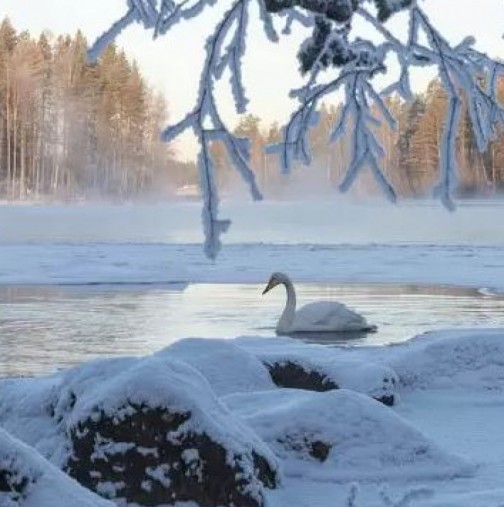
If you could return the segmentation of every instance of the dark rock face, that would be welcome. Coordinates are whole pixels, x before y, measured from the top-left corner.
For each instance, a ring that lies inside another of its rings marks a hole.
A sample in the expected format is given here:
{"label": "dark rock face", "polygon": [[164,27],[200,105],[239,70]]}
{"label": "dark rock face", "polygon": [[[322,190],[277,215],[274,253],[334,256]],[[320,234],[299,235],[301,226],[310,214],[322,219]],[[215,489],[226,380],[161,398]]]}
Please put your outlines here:
{"label": "dark rock face", "polygon": [[290,361],[284,362],[276,362],[269,364],[265,364],[268,368],[273,381],[278,387],[288,388],[292,388],[323,392],[339,388],[336,383],[324,375],[314,370],[308,371],[301,366]]}
{"label": "dark rock face", "polygon": [[180,428],[191,419],[191,412],[171,412],[165,408],[154,408],[132,404],[117,411],[127,416],[107,416],[103,414],[80,423],[70,435],[74,453],[68,463],[68,473],[85,486],[109,498],[121,499],[144,506],[153,506],[191,500],[204,507],[227,505],[247,507],[260,507],[263,500],[260,491],[251,491],[250,476],[246,469],[252,470],[256,478],[266,487],[273,488],[277,485],[277,474],[266,458],[254,451],[237,456],[205,434]]}
{"label": "dark rock face", "polygon": [[320,462],[325,462],[333,445],[307,435],[288,435],[284,438],[278,439],[278,443],[283,447],[291,451],[294,451],[302,456],[308,455]]}
{"label": "dark rock face", "polygon": [[0,462],[0,504],[2,504],[2,497],[6,500],[6,505],[16,505],[26,497],[26,492],[27,488],[32,481],[32,479],[19,473],[18,471],[12,469],[8,464],[9,463]]}

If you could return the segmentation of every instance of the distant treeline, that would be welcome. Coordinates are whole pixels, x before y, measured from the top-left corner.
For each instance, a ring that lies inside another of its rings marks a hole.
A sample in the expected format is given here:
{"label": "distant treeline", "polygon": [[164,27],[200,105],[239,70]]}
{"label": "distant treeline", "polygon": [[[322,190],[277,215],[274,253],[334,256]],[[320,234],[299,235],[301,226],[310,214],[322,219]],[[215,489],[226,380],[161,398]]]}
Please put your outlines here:
{"label": "distant treeline", "polygon": [[195,168],[176,162],[167,146],[160,141],[160,132],[167,120],[167,106],[164,98],[149,89],[136,64],[128,61],[124,53],[113,46],[109,47],[96,65],[86,62],[87,42],[79,31],[74,37],[64,36],[53,37],[45,32],[36,40],[27,32],[18,33],[6,18],[0,25],[0,198],[17,199],[54,197],[71,199],[106,196],[125,198],[152,192],[166,193],[170,189],[195,180]]}
{"label": "distant treeline", "polygon": [[[55,37],[44,33],[36,40],[27,32],[17,33],[7,18],[0,25],[0,199],[27,199],[51,197],[72,199],[106,197],[124,199],[155,194],[164,195],[184,185],[196,185],[198,176],[194,163],[183,164],[177,161],[172,150],[160,141],[160,133],[168,118],[166,99],[148,87],[137,66],[114,46],[110,46],[96,64],[86,62],[87,43],[82,34]],[[409,104],[394,97],[387,102],[397,121],[397,129],[393,130],[384,125],[375,127],[385,151],[383,162],[385,172],[400,195],[416,197],[425,194],[438,178],[438,166],[447,97],[438,82],[434,81]],[[279,197],[331,190],[338,185],[349,163],[349,136],[329,145],[328,138],[340,108],[322,106],[319,123],[311,132],[313,163],[310,167],[295,167],[290,175],[281,175],[277,156],[264,153],[266,145],[281,140],[279,125],[265,125],[260,118],[250,115],[242,117],[235,131],[251,139],[251,165],[266,196]],[[465,111],[458,138],[458,158],[460,170],[459,194],[470,195],[498,191],[504,184],[504,137],[500,134],[483,154],[479,152]],[[212,152],[218,173],[218,185],[225,194],[244,187],[230,164],[223,145],[215,141]],[[364,194],[378,192],[372,178],[366,170],[354,189]]]}
{"label": "distant treeline", "polygon": [[[447,100],[440,83],[434,79],[423,93],[418,95],[409,103],[394,97],[387,99],[387,103],[397,122],[396,129],[390,128],[385,124],[375,127],[385,153],[382,162],[386,174],[400,195],[410,197],[428,196],[438,177],[438,169]],[[322,106],[319,123],[311,132],[312,153],[313,161],[310,167],[297,166],[289,176],[281,176],[276,155],[264,155],[264,148],[268,143],[275,142],[281,138],[278,124],[262,129],[260,118],[253,116],[244,117],[236,130],[252,139],[252,165],[266,194],[279,196],[293,191],[297,194],[313,191],[320,192],[337,186],[350,162],[350,136],[344,136],[332,145],[327,143],[340,108]],[[458,135],[458,163],[460,172],[457,193],[462,196],[471,196],[501,191],[504,186],[504,133],[500,132],[484,153],[480,153],[465,109]],[[226,159],[223,146],[214,145],[214,155],[219,171],[219,183],[224,187],[236,178]],[[361,194],[378,193],[378,189],[369,171],[364,169],[353,190]],[[504,81],[500,85],[504,96]]]}

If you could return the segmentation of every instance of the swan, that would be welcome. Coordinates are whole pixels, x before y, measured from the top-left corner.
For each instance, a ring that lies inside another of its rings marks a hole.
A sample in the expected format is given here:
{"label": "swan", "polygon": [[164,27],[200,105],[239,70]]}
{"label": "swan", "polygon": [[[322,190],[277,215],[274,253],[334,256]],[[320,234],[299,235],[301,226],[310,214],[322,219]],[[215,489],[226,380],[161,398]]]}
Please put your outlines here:
{"label": "swan", "polygon": [[319,301],[308,304],[296,311],[296,295],[293,283],[286,274],[277,272],[272,274],[267,285],[262,294],[264,295],[278,285],[284,285],[287,293],[287,300],[285,308],[277,324],[276,329],[277,334],[306,333],[324,333],[354,331],[376,331],[376,326],[369,324],[364,317],[351,310],[342,303],[330,301]]}

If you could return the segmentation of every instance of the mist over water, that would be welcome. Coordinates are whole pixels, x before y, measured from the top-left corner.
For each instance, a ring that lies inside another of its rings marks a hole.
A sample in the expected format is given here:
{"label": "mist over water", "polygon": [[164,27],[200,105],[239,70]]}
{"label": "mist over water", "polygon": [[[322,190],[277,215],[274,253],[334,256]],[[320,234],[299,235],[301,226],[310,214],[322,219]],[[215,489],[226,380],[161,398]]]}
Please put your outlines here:
{"label": "mist over water", "polygon": [[[461,201],[456,212],[448,212],[436,201],[404,201],[394,205],[379,200],[355,202],[337,196],[332,199],[325,198],[299,201],[267,201],[259,202],[223,200],[220,215],[233,221],[231,228],[223,238],[224,243],[321,244],[366,244],[413,243],[455,245],[504,245],[504,223],[501,219],[504,209],[504,201],[494,200]],[[179,202],[162,203],[55,205],[12,206],[8,205],[0,206],[0,244],[56,243],[199,243],[203,239],[200,219],[201,213],[200,202]]]}

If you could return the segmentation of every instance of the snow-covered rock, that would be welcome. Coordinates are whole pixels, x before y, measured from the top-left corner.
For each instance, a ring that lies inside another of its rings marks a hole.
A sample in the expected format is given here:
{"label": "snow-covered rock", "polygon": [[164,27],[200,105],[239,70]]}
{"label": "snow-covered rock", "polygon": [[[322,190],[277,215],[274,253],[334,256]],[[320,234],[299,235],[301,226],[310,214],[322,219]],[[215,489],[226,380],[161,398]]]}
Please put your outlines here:
{"label": "snow-covered rock", "polygon": [[[232,505],[250,507],[263,505],[264,487],[275,487],[279,481],[276,459],[267,446],[244,424],[230,413],[217,398],[205,378],[194,367],[169,357],[156,355],[141,359],[129,358],[94,361],[60,374],[40,380],[13,380],[0,382],[0,424],[16,432],[18,437],[42,449],[56,463],[82,484],[106,497],[142,505],[172,504],[177,501],[194,501],[202,506]],[[38,425],[39,429],[33,435],[29,432]]]}
{"label": "snow-covered rock", "polygon": [[446,452],[390,409],[364,395],[343,389],[324,392],[314,392],[291,389],[273,391],[236,394],[225,396],[222,400],[263,438],[283,461],[283,469],[288,476],[301,476],[306,479],[336,481],[412,479],[433,479],[467,475],[473,472],[473,467],[461,458]]}
{"label": "snow-covered rock", "polygon": [[220,339],[189,338],[178,341],[156,354],[162,357],[170,357],[184,361],[194,367],[206,378],[217,395],[223,395],[238,392],[248,392],[272,389],[276,388],[266,367],[257,357],[238,346],[232,340]]}
{"label": "snow-covered rock", "polygon": [[268,368],[274,382],[280,387],[324,391],[341,388],[349,389],[366,394],[388,405],[393,405],[396,397],[397,376],[392,368],[371,361],[348,357],[343,350],[308,344],[289,338],[270,339],[258,338],[241,338],[237,341],[241,347],[257,356]]}
{"label": "snow-covered rock", "polygon": [[452,389],[456,388],[500,390],[504,390],[504,331],[496,329],[474,329],[470,330],[456,330],[432,332],[421,335],[403,344],[379,351],[374,355],[381,354],[383,361],[394,369],[400,377],[401,385],[406,388],[437,389]]}
{"label": "snow-covered rock", "polygon": [[88,507],[114,507],[113,503],[101,498],[97,495],[86,489],[46,460],[32,448],[11,436],[5,431],[0,428],[0,507],[53,507],[57,506]]}

